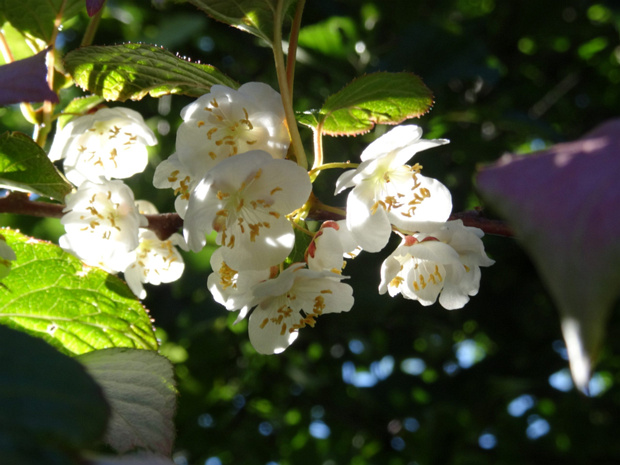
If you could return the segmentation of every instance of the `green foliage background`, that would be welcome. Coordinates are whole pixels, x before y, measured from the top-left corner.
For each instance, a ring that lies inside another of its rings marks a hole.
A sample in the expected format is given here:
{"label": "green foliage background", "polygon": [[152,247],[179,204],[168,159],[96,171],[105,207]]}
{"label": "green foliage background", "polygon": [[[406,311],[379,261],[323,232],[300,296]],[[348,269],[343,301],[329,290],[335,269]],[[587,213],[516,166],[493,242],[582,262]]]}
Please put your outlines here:
{"label": "green foliage background", "polygon": [[[619,424],[620,384],[620,322],[616,311],[609,324],[607,342],[597,369],[591,398],[552,387],[549,376],[568,376],[557,314],[528,259],[511,238],[485,237],[487,251],[498,263],[484,270],[480,292],[464,309],[450,312],[436,306],[424,308],[413,302],[376,295],[379,266],[384,255],[363,255],[347,266],[357,303],[348,314],[322,316],[315,329],[304,329],[296,343],[280,356],[258,356],[249,344],[245,323],[232,326],[235,317],[213,302],[206,287],[209,251],[185,255],[187,266],[184,278],[170,286],[150,287],[144,304],[151,312],[163,343],[162,350],[176,365],[180,395],[176,422],[178,430],[174,459],[178,465],[420,464],[610,464],[620,462]],[[436,95],[432,112],[414,121],[425,129],[425,137],[451,139],[451,144],[417,155],[426,175],[437,177],[452,190],[456,212],[479,205],[473,178],[477,165],[498,159],[504,152],[528,152],[581,136],[602,121],[616,116],[620,107],[620,9],[616,2],[578,0],[523,2],[489,0],[393,1],[316,0],[307,2],[300,44],[295,86],[296,109],[320,108],[324,100],[355,77],[373,71],[407,71],[417,73]],[[110,0],[94,44],[109,45],[128,41],[155,44],[196,61],[211,64],[240,83],[256,79],[277,86],[271,52],[253,37],[208,18],[192,6],[159,0],[151,7],[144,1]],[[142,112],[161,137],[143,178],[128,181],[138,198],[151,198],[161,211],[174,211],[170,191],[157,191],[153,200],[149,183],[156,165],[172,153],[180,109],[191,101],[189,97],[173,96],[127,104]],[[325,139],[327,160],[354,160],[381,129],[365,137]],[[0,214],[0,221],[38,237],[54,239],[63,232],[57,220],[20,219]],[[29,130],[12,112],[0,108],[0,125]],[[66,50],[76,49],[81,37],[69,26],[60,36]],[[321,197],[329,201],[335,175],[321,178]],[[84,29],[84,15],[75,19],[75,30]],[[312,133],[302,128],[309,150]],[[509,405],[529,407],[517,413]],[[463,356],[468,347],[474,357]]]}

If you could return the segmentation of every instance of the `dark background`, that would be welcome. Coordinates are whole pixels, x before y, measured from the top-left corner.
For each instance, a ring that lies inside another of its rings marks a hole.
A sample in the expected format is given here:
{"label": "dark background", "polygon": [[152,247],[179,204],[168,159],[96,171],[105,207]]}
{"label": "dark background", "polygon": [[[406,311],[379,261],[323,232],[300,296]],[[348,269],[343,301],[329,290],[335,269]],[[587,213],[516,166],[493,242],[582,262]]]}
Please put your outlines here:
{"label": "dark background", "polygon": [[[463,309],[453,311],[377,294],[380,263],[389,252],[363,255],[346,266],[357,302],[348,314],[322,316],[314,329],[304,329],[296,342],[280,356],[261,356],[250,346],[245,323],[232,326],[235,317],[213,302],[207,288],[209,247],[200,254],[185,254],[187,268],[182,280],[169,286],[149,287],[145,302],[157,324],[165,353],[176,363],[179,389],[175,462],[179,465],[295,465],[566,464],[620,464],[618,407],[620,403],[620,322],[616,310],[608,326],[608,336],[587,398],[571,387],[557,313],[528,258],[512,239],[486,236],[485,247],[497,264],[483,270],[480,293]],[[357,76],[379,70],[416,72],[436,96],[433,111],[414,122],[424,128],[426,138],[449,138],[452,143],[417,155],[426,175],[436,177],[452,190],[456,212],[480,205],[475,189],[475,168],[508,152],[526,153],[579,137],[606,119],[617,116],[620,105],[620,7],[617,2],[575,0],[503,1],[494,0],[372,1],[307,0],[303,26],[331,20],[334,27],[323,35],[330,45],[322,48],[311,37],[302,44],[295,85],[296,109],[319,108],[324,99]],[[151,6],[147,2],[110,0],[94,44],[114,44],[128,41],[154,43],[192,59],[213,65],[241,83],[258,79],[276,87],[271,51],[251,36],[210,19],[191,6],[160,1]],[[176,96],[126,104],[142,112],[161,137],[144,178],[129,180],[138,198],[151,198],[162,211],[173,211],[171,191],[157,191],[154,200],[150,183],[155,166],[174,151],[174,132],[180,123],[179,110],[192,99]],[[326,160],[355,160],[364,147],[386,128],[364,137],[325,139]],[[63,232],[57,220],[18,220],[23,232],[53,239]],[[85,16],[61,34],[66,51],[78,46]],[[336,173],[317,186],[324,201],[343,205],[344,197],[330,197]],[[2,123],[15,128],[15,116],[3,111]],[[301,128],[309,152],[311,132]]]}

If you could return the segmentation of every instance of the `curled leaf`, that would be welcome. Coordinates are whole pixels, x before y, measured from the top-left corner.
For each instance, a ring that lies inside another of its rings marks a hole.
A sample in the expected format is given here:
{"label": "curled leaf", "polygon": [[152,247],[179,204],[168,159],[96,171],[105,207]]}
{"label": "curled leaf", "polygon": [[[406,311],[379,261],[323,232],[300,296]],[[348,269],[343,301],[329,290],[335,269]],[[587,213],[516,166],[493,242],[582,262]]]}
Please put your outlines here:
{"label": "curled leaf", "polygon": [[605,326],[610,310],[620,293],[620,216],[617,211],[620,201],[620,118],[603,124],[577,141],[556,145],[545,151],[527,156],[507,155],[494,165],[483,169],[478,176],[479,188],[487,202],[511,223],[521,244],[529,254],[559,309],[573,377],[576,384],[582,391],[586,391],[592,368],[602,344]]}
{"label": "curled leaf", "polygon": [[102,9],[105,2],[105,0],[86,0],[86,6],[89,17],[93,17],[96,14]]}
{"label": "curled leaf", "polygon": [[5,105],[23,102],[33,102],[50,101],[58,104],[58,97],[49,87],[47,80],[47,73],[46,58],[47,50],[44,50],[31,57],[0,66],[0,105]]}

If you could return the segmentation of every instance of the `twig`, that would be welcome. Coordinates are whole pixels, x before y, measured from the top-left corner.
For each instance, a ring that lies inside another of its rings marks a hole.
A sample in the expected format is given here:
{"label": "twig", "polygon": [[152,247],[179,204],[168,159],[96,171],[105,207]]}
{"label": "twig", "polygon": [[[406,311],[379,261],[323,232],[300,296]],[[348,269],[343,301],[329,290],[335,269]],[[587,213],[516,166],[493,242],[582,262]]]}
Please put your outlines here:
{"label": "twig", "polygon": [[[0,213],[5,213],[18,214],[39,217],[62,218],[65,205],[61,204],[43,202],[30,200],[28,194],[19,192],[13,192],[8,195],[0,199]],[[173,233],[178,232],[183,225],[183,220],[175,213],[164,213],[160,214],[145,215],[148,221],[147,228],[155,232],[158,237],[162,240],[169,238]]]}
{"label": "twig", "polygon": [[[9,213],[40,217],[62,218],[65,205],[29,200],[29,194],[14,192],[0,199],[0,213]],[[504,221],[486,218],[480,209],[451,214],[449,220],[461,219],[464,225],[478,228],[487,234],[509,237],[514,236],[514,232]],[[165,240],[183,227],[183,220],[175,213],[164,213],[160,214],[145,215],[148,221],[148,229],[154,231],[161,240]],[[340,220],[345,218],[344,210],[328,206],[321,203],[316,210],[312,211],[306,219],[323,221],[328,220]]]}

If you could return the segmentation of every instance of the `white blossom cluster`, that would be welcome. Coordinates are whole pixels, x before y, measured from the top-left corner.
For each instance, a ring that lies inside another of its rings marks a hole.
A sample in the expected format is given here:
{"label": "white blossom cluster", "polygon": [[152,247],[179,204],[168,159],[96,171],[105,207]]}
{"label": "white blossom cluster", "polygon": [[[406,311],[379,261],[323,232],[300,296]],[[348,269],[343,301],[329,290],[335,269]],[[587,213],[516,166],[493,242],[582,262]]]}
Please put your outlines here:
{"label": "white blossom cluster", "polygon": [[66,177],[77,186],[76,190],[65,197],[65,214],[61,220],[66,232],[59,240],[61,247],[77,256],[90,266],[98,266],[112,273],[123,272],[129,287],[140,298],[147,296],[142,283],[159,284],[163,282],[172,282],[180,277],[184,268],[183,260],[175,246],[187,247],[181,235],[175,234],[165,240],[161,240],[151,231],[146,228],[148,224],[145,214],[157,213],[155,207],[148,203],[142,203],[142,212],[130,188],[122,180],[144,171],[148,161],[147,146],[156,145],[157,139],[138,112],[130,109],[118,107],[103,109],[74,119],[58,132],[52,145],[49,156],[54,161],[62,159]]}
{"label": "white blossom cluster", "polygon": [[[373,141],[360,155],[360,163],[342,173],[336,182],[335,195],[348,190],[345,219],[324,222],[314,234],[307,227],[306,219],[313,206],[311,173],[287,157],[290,138],[281,96],[266,84],[252,82],[236,90],[219,85],[183,109],[174,152],[156,168],[153,183],[158,188],[171,188],[176,196],[175,209],[184,222],[183,233],[161,240],[148,227],[145,215],[158,212],[152,204],[135,201],[131,189],[120,180],[142,171],[147,163],[147,147],[157,141],[138,113],[124,108],[105,109],[73,120],[56,136],[51,153],[52,159],[64,159],[66,176],[77,185],[77,190],[67,196],[63,222],[66,232],[59,244],[85,261],[113,272],[123,272],[130,287],[141,299],[146,295],[142,283],[158,284],[178,279],[184,268],[177,247],[199,251],[206,245],[206,236],[214,232],[218,247],[211,257],[212,272],[206,283],[215,300],[231,311],[240,311],[237,321],[248,317],[249,338],[258,352],[267,354],[283,352],[298,336],[300,328],[314,326],[319,315],[349,311],[353,305],[353,290],[342,273],[346,260],[354,259],[361,251],[378,252],[386,248],[393,233],[401,236],[401,244],[385,259],[380,271],[379,293],[402,296],[428,306],[437,301],[447,309],[461,308],[479,290],[480,268],[494,263],[485,254],[479,229],[464,226],[461,221],[448,221],[453,206],[449,190],[437,180],[422,175],[420,164],[407,164],[417,152],[448,143],[445,139],[422,140],[422,130],[416,125],[400,125]],[[296,235],[306,235],[305,256],[296,249]]]}
{"label": "white blossom cluster", "polygon": [[399,294],[428,306],[438,300],[446,309],[460,308],[478,291],[481,267],[494,263],[484,253],[480,230],[466,227],[459,221],[448,221],[452,208],[451,196],[447,188],[437,180],[423,176],[420,164],[406,165],[418,151],[445,144],[448,140],[425,140],[419,127],[410,124],[396,127],[370,144],[362,154],[359,167],[343,172],[336,184],[336,194],[351,188],[347,198],[346,218],[339,221],[326,221],[312,237],[303,262],[288,263],[296,242],[294,228],[304,231],[307,206],[311,204],[312,185],[308,172],[286,157],[289,138],[280,96],[266,84],[248,83],[236,90],[218,86],[182,110],[183,121],[177,134],[176,152],[158,166],[154,180],[156,188],[172,188],[176,196],[175,208],[184,221],[184,235],[191,250],[200,251],[206,244],[205,236],[215,231],[218,248],[211,256],[212,273],[206,282],[215,300],[231,311],[239,311],[238,321],[249,316],[249,338],[258,352],[267,354],[283,352],[297,337],[301,328],[314,325],[321,314],[349,311],[353,305],[353,292],[342,273],[346,260],[354,258],[362,251],[378,252],[386,247],[393,232],[402,236],[402,243],[385,261],[381,269],[380,293]]}

